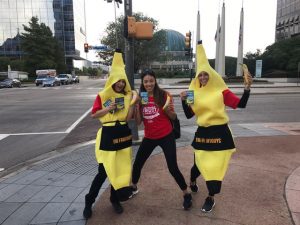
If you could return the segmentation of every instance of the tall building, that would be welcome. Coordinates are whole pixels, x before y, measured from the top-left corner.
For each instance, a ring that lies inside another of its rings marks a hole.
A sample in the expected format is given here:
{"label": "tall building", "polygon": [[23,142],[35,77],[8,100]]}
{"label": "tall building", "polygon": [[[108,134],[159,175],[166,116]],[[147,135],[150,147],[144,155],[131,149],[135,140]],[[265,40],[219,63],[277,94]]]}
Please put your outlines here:
{"label": "tall building", "polygon": [[0,56],[15,57],[22,57],[23,52],[21,50],[20,35],[23,31],[23,24],[28,26],[29,21],[33,16],[38,17],[39,21],[46,24],[52,30],[53,34],[60,42],[64,49],[65,61],[70,71],[73,68],[74,60],[84,60],[85,56],[83,48],[86,39],[85,24],[85,0],[7,0],[0,0]]}
{"label": "tall building", "polygon": [[300,0],[277,0],[277,8],[276,27],[276,31],[275,40],[278,41],[291,38],[293,37],[300,36]]}

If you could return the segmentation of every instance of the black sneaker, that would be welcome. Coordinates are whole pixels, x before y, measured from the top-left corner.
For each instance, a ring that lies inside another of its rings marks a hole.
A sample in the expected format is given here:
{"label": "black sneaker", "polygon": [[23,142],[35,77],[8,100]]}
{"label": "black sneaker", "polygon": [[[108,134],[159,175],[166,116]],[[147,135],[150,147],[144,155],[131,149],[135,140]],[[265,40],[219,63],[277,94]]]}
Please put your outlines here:
{"label": "black sneaker", "polygon": [[184,210],[189,210],[187,209],[191,208],[192,204],[192,197],[190,193],[189,194],[185,194],[184,197],[183,206]]}
{"label": "black sneaker", "polygon": [[92,207],[87,205],[86,205],[83,211],[83,216],[86,220],[90,218],[92,215]]}
{"label": "black sneaker", "polygon": [[136,187],[132,186],[131,185],[132,193],[132,197],[137,194],[138,194],[139,190],[138,189],[136,185]]}
{"label": "black sneaker", "polygon": [[122,214],[123,213],[123,209],[122,205],[118,202],[114,202],[113,204],[112,202],[112,205],[114,209],[114,211],[118,214]]}
{"label": "black sneaker", "polygon": [[190,188],[192,192],[197,193],[199,188],[198,189],[198,185],[196,183],[194,184],[190,184]]}
{"label": "black sneaker", "polygon": [[211,212],[213,208],[215,205],[214,199],[210,197],[207,197],[202,207],[201,211],[204,212]]}

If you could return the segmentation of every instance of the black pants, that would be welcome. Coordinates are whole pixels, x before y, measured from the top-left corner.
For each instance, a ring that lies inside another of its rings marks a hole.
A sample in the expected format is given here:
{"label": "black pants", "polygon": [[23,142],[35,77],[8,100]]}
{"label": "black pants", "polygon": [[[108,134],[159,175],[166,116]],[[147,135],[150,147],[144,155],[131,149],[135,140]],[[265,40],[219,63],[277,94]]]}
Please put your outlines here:
{"label": "black pants", "polygon": [[[106,180],[107,176],[105,169],[102,163],[98,165],[98,173],[95,177],[91,185],[89,192],[85,197],[86,205],[90,205],[91,206],[95,201],[95,200],[99,193],[101,187],[105,180]],[[115,203],[119,202],[116,192],[112,185],[111,186],[111,194],[110,199],[111,203]]]}
{"label": "black pants", "polygon": [[[212,180],[210,181],[206,181],[206,185],[210,196],[214,196],[216,194],[220,193],[221,189],[222,181]],[[195,182],[196,180],[201,174],[197,166],[196,167],[195,158],[195,154],[194,156],[194,164],[191,169],[190,180],[191,182]]]}
{"label": "black pants", "polygon": [[170,133],[170,134],[160,139],[155,140],[146,138],[144,138],[138,150],[134,163],[133,167],[132,182],[136,185],[141,175],[141,171],[146,161],[149,157],[155,148],[155,147],[159,146],[162,148],[167,164],[169,171],[179,186],[181,190],[185,190],[187,189],[187,185],[182,174],[179,169],[177,164],[176,145],[175,138],[173,132]]}

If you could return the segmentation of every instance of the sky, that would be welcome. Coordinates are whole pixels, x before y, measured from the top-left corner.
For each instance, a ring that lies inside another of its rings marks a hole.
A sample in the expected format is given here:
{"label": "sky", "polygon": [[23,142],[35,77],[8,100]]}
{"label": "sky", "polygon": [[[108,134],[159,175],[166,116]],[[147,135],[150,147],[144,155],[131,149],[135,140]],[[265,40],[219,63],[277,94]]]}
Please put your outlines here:
{"label": "sky", "polygon": [[[192,38],[195,38],[198,9],[200,13],[201,38],[208,58],[215,58],[215,49],[216,45],[214,39],[217,27],[217,20],[218,14],[222,12],[222,8],[223,0],[132,0],[132,9],[133,13],[138,12],[158,20],[159,24],[158,29],[170,29],[178,31],[184,35],[187,31],[192,31]],[[240,13],[243,4],[244,12],[244,55],[248,52],[254,53],[258,49],[264,51],[266,47],[274,43],[275,39],[275,29],[277,0],[224,0],[225,4],[225,55],[230,56],[237,57],[240,20]],[[108,3],[104,0],[86,0],[86,6],[87,40],[90,45],[100,45],[100,39],[105,35],[105,29],[110,22],[114,21],[115,16],[114,3]],[[121,4],[116,11],[117,17],[124,14],[124,4]],[[88,55],[88,59],[95,60],[95,55],[92,50]],[[192,44],[195,46],[195,39]]]}

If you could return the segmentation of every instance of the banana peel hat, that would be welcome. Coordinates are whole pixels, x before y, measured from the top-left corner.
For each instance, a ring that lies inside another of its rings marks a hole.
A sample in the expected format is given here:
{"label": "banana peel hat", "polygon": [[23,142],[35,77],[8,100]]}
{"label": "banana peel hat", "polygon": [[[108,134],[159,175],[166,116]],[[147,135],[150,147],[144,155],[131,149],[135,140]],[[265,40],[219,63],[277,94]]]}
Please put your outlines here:
{"label": "banana peel hat", "polygon": [[[210,65],[206,55],[205,50],[203,46],[201,41],[198,43],[196,47],[196,55],[197,65],[195,78],[191,81],[189,88],[189,90],[193,90],[195,91],[200,88],[202,88],[213,91],[223,91],[228,88],[221,75],[216,72]],[[204,71],[208,73],[209,75],[209,79],[207,84],[203,87],[201,87],[198,77],[199,73],[201,72]]]}
{"label": "banana peel hat", "polygon": [[125,66],[122,55],[121,51],[122,50],[116,49],[114,54],[112,63],[111,70],[109,74],[109,76],[105,84],[104,88],[101,92],[106,94],[107,95],[112,96],[114,92],[113,88],[112,87],[114,84],[120,80],[125,80],[126,85],[124,90],[127,93],[131,91],[131,87],[126,74],[125,70]]}

